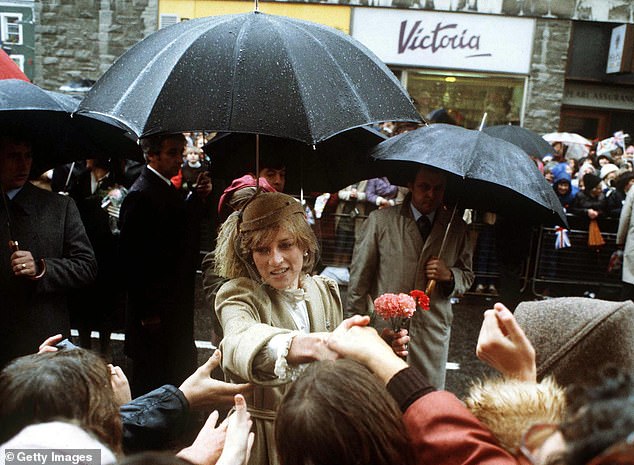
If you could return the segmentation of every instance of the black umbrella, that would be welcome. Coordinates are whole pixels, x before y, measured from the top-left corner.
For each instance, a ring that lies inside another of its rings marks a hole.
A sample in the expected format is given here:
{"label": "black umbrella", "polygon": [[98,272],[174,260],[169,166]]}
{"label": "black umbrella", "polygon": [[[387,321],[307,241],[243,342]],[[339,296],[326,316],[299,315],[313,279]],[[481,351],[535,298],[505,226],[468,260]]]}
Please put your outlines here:
{"label": "black umbrella", "polygon": [[55,166],[96,155],[119,156],[136,159],[142,159],[141,150],[135,140],[125,136],[125,130],[106,118],[99,120],[85,116],[73,117],[72,113],[80,102],[73,97],[46,90],[28,82],[14,79],[0,80],[0,131],[6,134],[20,134],[31,139],[34,159],[31,173],[37,175]]}
{"label": "black umbrella", "polygon": [[310,144],[316,144],[344,130],[381,121],[420,121],[420,117],[406,92],[394,75],[375,55],[353,38],[330,27],[285,17],[254,12],[245,14],[209,17],[190,20],[160,30],[141,41],[121,56],[90,90],[80,105],[80,112],[107,114],[124,124],[139,137],[155,134],[200,130],[261,134],[294,139]]}
{"label": "black umbrella", "polygon": [[567,225],[565,213],[553,190],[527,154],[516,146],[503,140],[489,136],[481,132],[444,124],[434,124],[389,139],[381,143],[371,151],[371,155],[376,161],[375,172],[387,175],[393,184],[405,185],[415,174],[420,164],[438,168],[449,174],[447,193],[448,199],[462,207],[497,212],[507,216],[520,216],[524,219],[536,223]]}
{"label": "black umbrella", "polygon": [[519,126],[509,125],[500,125],[483,128],[483,132],[489,135],[506,141],[512,143],[520,148],[529,155],[541,158],[553,152],[553,147],[538,134],[532,131]]}
{"label": "black umbrella", "polygon": [[[380,132],[368,127],[360,127],[343,132],[315,146],[293,140],[269,136],[260,136],[259,149],[260,159],[264,161],[274,159],[286,167],[286,181],[285,192],[299,195],[301,188],[306,192],[335,192],[344,187],[369,177],[369,162],[367,151],[387,138]],[[250,172],[255,173],[256,136],[251,134],[227,133],[215,137],[202,148],[210,157],[210,170],[214,178],[224,179],[230,181]]]}

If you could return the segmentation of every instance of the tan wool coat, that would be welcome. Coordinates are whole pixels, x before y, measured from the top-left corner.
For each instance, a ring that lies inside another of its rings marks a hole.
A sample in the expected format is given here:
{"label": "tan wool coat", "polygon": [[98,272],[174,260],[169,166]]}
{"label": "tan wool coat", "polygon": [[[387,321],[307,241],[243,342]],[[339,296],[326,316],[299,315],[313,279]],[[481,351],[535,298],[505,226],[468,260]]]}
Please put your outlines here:
{"label": "tan wool coat", "polygon": [[[358,314],[373,314],[371,301],[383,293],[407,293],[415,289],[424,291],[427,283],[424,270],[427,261],[438,254],[451,217],[452,210],[438,209],[431,232],[424,244],[413,216],[408,197],[403,205],[374,211],[369,215],[355,245],[351,267],[347,310]],[[445,285],[437,285],[430,298],[430,312],[417,311],[412,318],[409,329],[411,339],[409,349],[408,363],[420,370],[433,385],[440,389],[444,387],[446,366],[453,315],[450,298],[469,289],[475,279],[472,267],[473,241],[463,220],[456,214],[441,257],[453,273],[455,284],[452,290]]]}
{"label": "tan wool coat", "polygon": [[[290,385],[278,379],[274,372],[275,360],[268,357],[266,347],[273,336],[297,330],[294,320],[288,312],[280,292],[271,287],[246,278],[238,278],[225,283],[220,289],[216,297],[216,313],[224,331],[224,337],[220,346],[223,356],[222,363],[226,381],[238,383],[249,382],[256,385],[255,390],[245,397],[254,423],[255,440],[252,450],[249,464],[279,464],[274,442],[274,425],[275,413],[282,397]],[[306,293],[306,300],[311,332],[333,331],[342,321],[342,305],[337,284],[330,278],[306,275],[302,279],[302,286]]]}

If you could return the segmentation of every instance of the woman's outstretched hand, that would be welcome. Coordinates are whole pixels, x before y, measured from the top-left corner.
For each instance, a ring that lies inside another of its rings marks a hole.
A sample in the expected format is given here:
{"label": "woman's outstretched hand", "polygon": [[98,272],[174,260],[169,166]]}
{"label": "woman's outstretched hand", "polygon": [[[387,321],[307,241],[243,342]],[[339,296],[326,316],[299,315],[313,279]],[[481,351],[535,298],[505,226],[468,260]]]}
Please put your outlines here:
{"label": "woman's outstretched hand", "polygon": [[336,335],[345,333],[351,328],[357,326],[367,326],[371,319],[367,316],[355,315],[344,320],[340,324],[332,333],[324,332],[318,332],[306,334],[299,334],[294,337],[288,352],[287,359],[288,363],[296,365],[322,360],[335,360],[341,357],[339,354],[328,347],[328,340]]}

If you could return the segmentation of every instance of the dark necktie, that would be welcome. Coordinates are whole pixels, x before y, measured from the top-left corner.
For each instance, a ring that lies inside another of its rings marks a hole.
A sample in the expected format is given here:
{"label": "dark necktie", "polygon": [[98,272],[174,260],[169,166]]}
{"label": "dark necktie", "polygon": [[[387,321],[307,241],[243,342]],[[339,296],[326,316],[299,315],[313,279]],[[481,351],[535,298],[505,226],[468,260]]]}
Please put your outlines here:
{"label": "dark necktie", "polygon": [[420,233],[424,243],[425,242],[430,232],[432,227],[431,223],[429,219],[426,215],[421,215],[417,221],[417,226],[420,232]]}

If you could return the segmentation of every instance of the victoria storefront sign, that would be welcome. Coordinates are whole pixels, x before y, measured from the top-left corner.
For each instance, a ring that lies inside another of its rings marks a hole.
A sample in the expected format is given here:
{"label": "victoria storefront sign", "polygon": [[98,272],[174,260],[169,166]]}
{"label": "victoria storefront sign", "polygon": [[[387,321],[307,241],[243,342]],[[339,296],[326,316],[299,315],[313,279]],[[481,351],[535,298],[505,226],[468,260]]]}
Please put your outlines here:
{"label": "victoria storefront sign", "polygon": [[531,19],[500,17],[470,14],[445,13],[365,8],[354,8],[352,20],[352,36],[363,43],[389,65],[419,66],[429,68],[439,68],[528,74],[530,63],[535,22]]}

